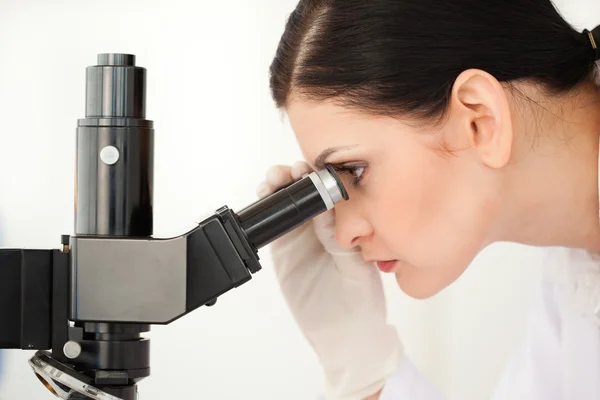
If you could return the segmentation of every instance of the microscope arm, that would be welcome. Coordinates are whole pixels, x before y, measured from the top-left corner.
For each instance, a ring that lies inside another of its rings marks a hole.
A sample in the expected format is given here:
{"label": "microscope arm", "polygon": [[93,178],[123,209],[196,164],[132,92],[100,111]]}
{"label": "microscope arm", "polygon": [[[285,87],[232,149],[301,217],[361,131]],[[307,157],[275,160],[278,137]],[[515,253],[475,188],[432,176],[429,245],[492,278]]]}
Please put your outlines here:
{"label": "microscope arm", "polygon": [[251,274],[261,269],[256,251],[248,241],[236,215],[226,206],[185,234],[171,239],[111,239],[72,237],[66,250],[0,249],[0,348],[43,350],[53,348],[53,338],[61,337],[54,343],[61,349],[67,339],[68,320],[150,324],[167,324],[204,305],[213,305],[219,296],[251,279]]}
{"label": "microscope arm", "polygon": [[199,307],[216,301],[217,297],[251,279],[251,274],[261,270],[256,250],[252,248],[232,211],[225,207],[186,234],[170,239],[114,239],[71,237],[71,252],[72,262],[70,320],[83,321],[152,324],[167,324]]}

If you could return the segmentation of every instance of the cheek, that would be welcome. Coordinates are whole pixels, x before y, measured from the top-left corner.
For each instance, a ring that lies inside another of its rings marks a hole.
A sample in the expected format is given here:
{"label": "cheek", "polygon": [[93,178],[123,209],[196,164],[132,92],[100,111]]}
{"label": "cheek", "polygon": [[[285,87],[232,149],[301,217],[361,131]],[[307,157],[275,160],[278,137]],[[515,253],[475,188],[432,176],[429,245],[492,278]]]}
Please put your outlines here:
{"label": "cheek", "polygon": [[465,168],[457,161],[424,152],[417,157],[392,163],[385,169],[397,172],[378,179],[378,185],[372,189],[377,195],[370,212],[375,238],[401,260],[399,282],[405,292],[416,297],[429,296],[458,278],[482,248],[486,229],[486,218],[480,190],[464,172]]}

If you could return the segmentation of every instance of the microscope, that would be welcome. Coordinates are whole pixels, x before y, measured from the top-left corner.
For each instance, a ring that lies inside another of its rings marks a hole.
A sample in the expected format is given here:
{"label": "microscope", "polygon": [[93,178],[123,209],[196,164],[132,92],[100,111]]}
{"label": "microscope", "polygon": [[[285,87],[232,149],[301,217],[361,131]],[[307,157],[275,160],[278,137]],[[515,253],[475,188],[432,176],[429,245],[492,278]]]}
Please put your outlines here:
{"label": "microscope", "polygon": [[29,362],[34,374],[54,396],[65,399],[138,400],[138,382],[150,376],[150,340],[142,336],[154,325],[166,325],[203,306],[214,306],[219,296],[247,282],[261,269],[258,250],[349,197],[333,166],[306,175],[299,180],[237,212],[224,205],[187,232],[172,238],[153,238],[153,202],[154,136],[153,121],[146,119],[146,69],[136,65],[135,55],[126,54],[99,54],[96,65],[86,68],[86,93],[85,118],[78,120],[76,135],[74,230],[73,235],[63,235],[57,249],[0,249],[0,349],[37,350]]}

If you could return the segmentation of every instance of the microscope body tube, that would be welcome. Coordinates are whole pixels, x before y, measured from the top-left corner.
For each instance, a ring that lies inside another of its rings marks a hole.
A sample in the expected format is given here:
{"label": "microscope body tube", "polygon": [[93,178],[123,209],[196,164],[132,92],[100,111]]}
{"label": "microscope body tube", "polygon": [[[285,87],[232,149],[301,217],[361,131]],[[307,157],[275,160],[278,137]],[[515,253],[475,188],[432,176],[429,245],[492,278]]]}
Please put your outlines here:
{"label": "microscope body tube", "polygon": [[86,118],[79,120],[76,136],[76,151],[75,236],[127,237],[145,237],[153,235],[153,189],[154,137],[153,122],[145,119],[146,69],[135,66],[134,55],[102,54],[98,58],[98,65],[88,67],[86,71]]}
{"label": "microscope body tube", "polygon": [[[153,233],[153,193],[154,137],[153,122],[145,119],[146,107],[146,69],[135,66],[135,56],[124,54],[99,54],[97,65],[86,68],[86,117],[79,120],[76,134],[75,205],[75,234],[73,239],[72,260],[76,260],[76,241],[82,238],[124,240],[139,238],[149,239]],[[151,330],[148,324],[78,322],[74,325],[83,332],[79,342],[82,352],[77,362],[79,367],[90,372],[95,380],[96,387],[124,400],[134,400],[137,396],[136,382],[150,375],[149,340],[142,338],[140,334]],[[98,288],[94,287],[85,293],[73,292],[71,302],[92,301]],[[101,262],[95,265],[97,277],[114,266]],[[78,274],[77,266],[74,262],[71,267],[72,278]],[[72,281],[73,288],[77,287],[76,281]]]}

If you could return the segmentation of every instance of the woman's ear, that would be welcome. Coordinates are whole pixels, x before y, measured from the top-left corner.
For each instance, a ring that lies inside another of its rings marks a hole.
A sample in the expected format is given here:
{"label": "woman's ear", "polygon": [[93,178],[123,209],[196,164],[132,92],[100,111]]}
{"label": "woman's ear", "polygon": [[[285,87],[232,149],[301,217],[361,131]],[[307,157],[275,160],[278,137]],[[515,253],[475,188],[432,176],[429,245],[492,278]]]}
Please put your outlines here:
{"label": "woman's ear", "polygon": [[452,134],[458,142],[474,150],[484,164],[491,168],[501,168],[509,161],[513,140],[512,123],[510,109],[504,89],[494,77],[484,71],[473,69],[469,69],[460,74],[453,85],[450,102],[451,117],[453,130]]}

